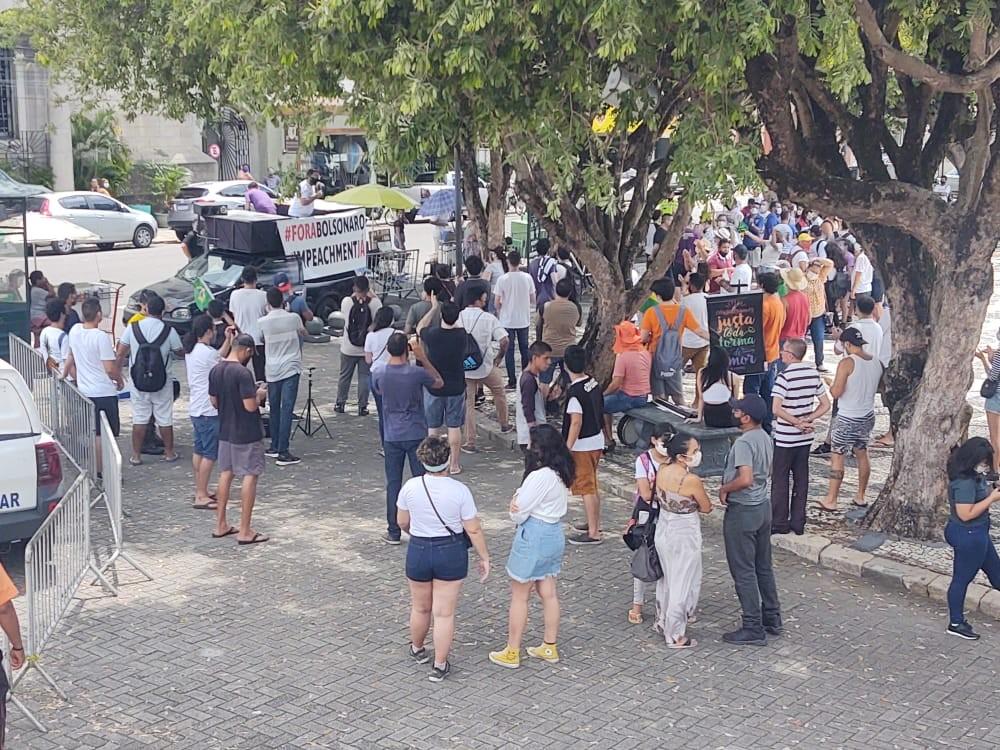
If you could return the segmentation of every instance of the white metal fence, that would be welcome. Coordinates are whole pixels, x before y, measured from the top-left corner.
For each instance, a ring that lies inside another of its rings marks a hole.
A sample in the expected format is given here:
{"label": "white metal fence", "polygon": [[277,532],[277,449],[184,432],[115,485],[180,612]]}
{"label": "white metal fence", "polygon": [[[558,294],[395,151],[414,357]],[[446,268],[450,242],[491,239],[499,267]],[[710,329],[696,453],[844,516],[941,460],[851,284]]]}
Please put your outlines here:
{"label": "white metal fence", "polygon": [[381,297],[387,294],[405,298],[418,293],[418,287],[422,280],[417,274],[418,250],[374,252],[367,254],[367,275],[372,285],[373,292]]}
{"label": "white metal fence", "polygon": [[26,667],[18,674],[15,684],[19,683],[31,670],[37,670],[42,677],[64,701],[68,698],[41,664],[41,653],[73,600],[77,590],[88,574],[94,574],[110,594],[117,595],[117,591],[93,562],[90,544],[90,478],[82,473],[67,491],[57,506],[42,524],[25,547],[25,572],[27,607],[27,624],[25,644],[27,661]]}
{"label": "white metal fence", "polygon": [[[6,674],[8,683],[10,690],[8,697],[9,702],[16,706],[19,710],[38,730],[43,732],[47,731],[46,727],[43,725],[19,698],[15,693],[13,682],[13,675],[9,657],[10,651],[10,643],[4,632],[0,629],[0,651],[3,655],[3,668]],[[22,623],[22,641],[25,633],[24,623]],[[22,670],[26,668],[28,662],[26,662]]]}
{"label": "white metal fence", "polygon": [[103,498],[108,511],[113,545],[110,557],[98,568],[102,572],[106,571],[120,559],[128,563],[148,580],[153,580],[152,576],[133,559],[124,548],[124,538],[123,519],[124,515],[122,493],[122,455],[104,413],[101,413],[101,442],[103,461]]}

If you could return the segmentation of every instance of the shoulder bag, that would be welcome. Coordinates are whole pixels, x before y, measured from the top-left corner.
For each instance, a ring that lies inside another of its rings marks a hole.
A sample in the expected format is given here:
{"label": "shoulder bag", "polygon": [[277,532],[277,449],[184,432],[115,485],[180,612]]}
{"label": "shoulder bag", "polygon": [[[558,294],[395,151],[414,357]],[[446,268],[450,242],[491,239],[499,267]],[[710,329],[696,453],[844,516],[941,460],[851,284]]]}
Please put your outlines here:
{"label": "shoulder bag", "polygon": [[987,378],[988,379],[984,380],[980,389],[980,396],[986,399],[992,398],[997,393],[998,387],[998,381]]}
{"label": "shoulder bag", "polygon": [[454,532],[443,520],[437,510],[427,486],[425,478],[422,474],[421,479],[427,497],[434,513],[441,524],[449,533],[453,541],[461,538],[465,545],[466,549],[471,548],[472,544],[471,539],[463,527],[461,534]]}

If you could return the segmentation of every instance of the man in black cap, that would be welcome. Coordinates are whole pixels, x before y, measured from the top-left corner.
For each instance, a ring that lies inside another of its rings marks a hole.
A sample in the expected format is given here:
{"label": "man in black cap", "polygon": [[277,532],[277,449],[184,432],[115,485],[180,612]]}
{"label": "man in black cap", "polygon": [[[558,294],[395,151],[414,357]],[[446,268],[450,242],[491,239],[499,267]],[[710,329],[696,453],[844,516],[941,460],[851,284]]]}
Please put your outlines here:
{"label": "man in black cap", "polygon": [[724,520],[724,543],[728,563],[742,611],[742,628],[723,634],[723,641],[737,645],[766,645],[766,634],[780,635],[782,631],[780,608],[772,566],[770,532],[772,514],[767,484],[771,471],[773,445],[770,437],[760,426],[768,414],[767,405],[758,394],[750,394],[741,399],[732,402],[733,416],[742,433],[734,442],[727,456],[719,498],[726,510]]}

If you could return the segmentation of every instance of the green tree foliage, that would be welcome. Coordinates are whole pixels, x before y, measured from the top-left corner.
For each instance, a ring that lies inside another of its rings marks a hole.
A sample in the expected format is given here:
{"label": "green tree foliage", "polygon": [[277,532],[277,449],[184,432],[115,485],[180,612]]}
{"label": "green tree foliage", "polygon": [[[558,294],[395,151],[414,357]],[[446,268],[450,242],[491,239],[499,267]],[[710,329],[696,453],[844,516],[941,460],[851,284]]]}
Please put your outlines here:
{"label": "green tree foliage", "polygon": [[120,138],[114,114],[108,110],[102,110],[91,115],[83,113],[74,114],[71,119],[71,128],[75,182],[77,189],[88,190],[90,180],[95,177],[108,179],[114,192],[120,193],[126,190],[133,167],[130,151]]}

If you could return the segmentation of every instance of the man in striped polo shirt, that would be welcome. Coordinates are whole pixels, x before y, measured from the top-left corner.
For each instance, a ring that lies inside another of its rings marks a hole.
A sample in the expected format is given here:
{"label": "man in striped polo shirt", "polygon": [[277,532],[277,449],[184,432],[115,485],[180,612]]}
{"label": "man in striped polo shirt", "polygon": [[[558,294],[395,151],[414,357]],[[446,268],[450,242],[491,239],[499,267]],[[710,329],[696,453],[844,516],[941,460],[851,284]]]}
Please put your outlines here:
{"label": "man in striped polo shirt", "polygon": [[[792,531],[799,535],[804,534],[809,478],[809,452],[813,437],[814,421],[830,410],[830,400],[820,376],[814,365],[802,362],[807,350],[807,344],[801,337],[785,340],[779,352],[785,369],[778,374],[772,390],[772,405],[774,420],[772,433],[775,443],[772,468],[771,499],[772,511],[771,534],[786,534]],[[791,500],[789,493],[789,475],[793,478]]]}

